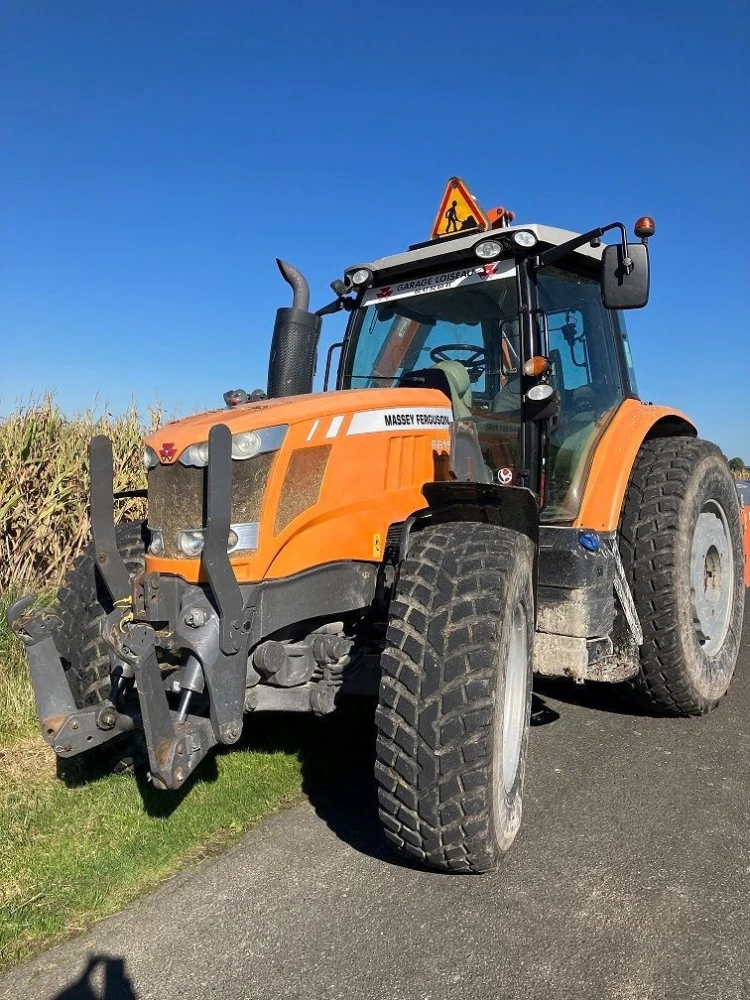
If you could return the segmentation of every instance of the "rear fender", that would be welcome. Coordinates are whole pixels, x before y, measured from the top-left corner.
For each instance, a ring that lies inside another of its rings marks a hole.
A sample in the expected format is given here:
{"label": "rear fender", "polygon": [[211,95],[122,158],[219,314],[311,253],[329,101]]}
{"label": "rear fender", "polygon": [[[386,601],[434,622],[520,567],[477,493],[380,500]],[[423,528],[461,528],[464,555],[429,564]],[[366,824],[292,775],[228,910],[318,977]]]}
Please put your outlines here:
{"label": "rear fender", "polygon": [[668,407],[655,406],[632,399],[623,402],[602,435],[596,447],[587,477],[579,514],[572,526],[605,532],[617,530],[623,503],[638,452],[644,441],[654,437],[697,436],[697,430],[684,414]]}

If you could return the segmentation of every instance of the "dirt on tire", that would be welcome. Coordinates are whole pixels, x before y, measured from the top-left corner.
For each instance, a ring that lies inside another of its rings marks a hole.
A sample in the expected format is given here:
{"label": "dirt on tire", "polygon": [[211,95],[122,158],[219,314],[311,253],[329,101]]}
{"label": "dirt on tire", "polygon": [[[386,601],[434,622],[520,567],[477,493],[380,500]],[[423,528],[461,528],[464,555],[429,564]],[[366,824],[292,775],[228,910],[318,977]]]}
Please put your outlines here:
{"label": "dirt on tire", "polygon": [[[482,872],[494,869],[513,839],[520,823],[531,694],[531,663],[534,623],[532,576],[534,548],[530,539],[506,528],[476,523],[450,523],[427,528],[414,536],[401,570],[391,611],[376,720],[376,778],[379,789],[379,813],[386,837],[398,852],[415,861],[448,872]],[[528,658],[524,697],[525,722],[514,784],[508,793],[497,770],[501,766],[504,687],[513,608],[523,606]]]}
{"label": "dirt on tire", "polygon": [[[104,584],[96,570],[93,543],[90,543],[71,567],[56,597],[62,622],[56,640],[71,691],[79,708],[101,702],[108,696],[110,688],[110,662],[109,649],[102,636],[102,629],[107,615],[112,609],[112,601]],[[146,535],[145,522],[123,522],[116,527],[117,544],[131,577],[142,571],[145,565]]]}
{"label": "dirt on tire", "polygon": [[[647,711],[663,714],[689,716],[704,714],[714,708],[727,690],[735,668],[742,630],[744,607],[742,540],[736,491],[725,458],[715,444],[687,437],[649,439],[641,446],[633,469],[619,525],[619,549],[643,631],[644,642],[639,651],[639,673],[620,688],[628,699]],[[709,655],[702,648],[691,607],[690,557],[695,521],[708,502],[715,504],[725,513],[734,561],[734,570],[728,626],[721,648]]]}

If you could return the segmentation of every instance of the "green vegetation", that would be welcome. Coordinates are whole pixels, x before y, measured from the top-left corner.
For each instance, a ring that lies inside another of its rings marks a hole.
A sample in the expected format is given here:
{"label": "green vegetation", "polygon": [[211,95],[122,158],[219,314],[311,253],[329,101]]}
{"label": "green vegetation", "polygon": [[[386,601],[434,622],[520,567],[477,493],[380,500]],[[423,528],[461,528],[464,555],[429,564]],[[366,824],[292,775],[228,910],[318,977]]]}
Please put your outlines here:
{"label": "green vegetation", "polygon": [[156,792],[147,782],[145,774],[110,774],[95,771],[90,761],[68,762],[64,776],[58,777],[55,756],[39,735],[22,647],[10,636],[5,620],[6,600],[0,599],[0,840],[5,848],[0,854],[0,965],[1,969],[121,908],[138,894],[153,887],[187,863],[221,849],[269,812],[299,797],[301,781],[297,750],[310,729],[306,722],[297,728],[289,753],[273,750],[289,737],[288,729],[272,727],[273,720],[247,727],[251,734],[236,751],[210,757],[190,784],[179,793]]}
{"label": "green vegetation", "polygon": [[254,822],[300,795],[300,765],[296,755],[260,751],[246,747],[208,759],[192,783],[178,794],[154,791],[142,775],[86,775],[73,769],[65,781],[56,778],[54,755],[40,739],[29,738],[0,753],[0,833],[5,848],[0,859],[0,969],[118,910],[138,894],[153,887],[184,865],[228,845]]}
{"label": "green vegetation", "polygon": [[[141,459],[143,434],[158,426],[162,419],[161,410],[156,406],[145,425],[133,407],[121,416],[99,415],[91,411],[67,419],[50,395],[18,408],[0,423],[0,590],[29,588],[37,590],[58,584],[67,566],[80,553],[89,532],[88,505],[88,444],[93,434],[106,434],[112,439],[115,462],[115,491],[145,487],[145,476]],[[121,521],[144,516],[143,500],[132,499],[118,502],[117,517]]]}
{"label": "green vegetation", "polygon": [[[0,665],[0,873],[0,969],[15,962],[117,910],[186,864],[225,846],[256,821],[301,794],[300,735],[312,732],[308,722],[294,724],[288,752],[277,752],[286,729],[274,719],[247,726],[250,734],[235,752],[211,756],[181,793],[155,792],[142,775],[93,773],[91,761],[68,762],[65,776],[58,776],[55,755],[40,738],[23,649],[9,632],[4,613],[11,598],[29,590],[50,600],[63,574],[85,542],[88,531],[87,500],[87,445],[92,433],[107,433],[114,441],[117,490],[144,485],[140,442],[145,428],[134,409],[121,417],[96,417],[90,413],[67,420],[49,397],[13,414],[0,425]],[[120,518],[142,517],[142,500],[121,503]],[[152,413],[151,426],[161,418]]]}
{"label": "green vegetation", "polygon": [[[6,621],[6,608],[15,595],[8,594],[4,595],[0,594],[0,775],[3,767],[2,753],[4,748],[12,746],[20,740],[27,738],[38,730],[33,696],[23,648],[12,636]],[[0,821],[0,834],[3,825]]]}

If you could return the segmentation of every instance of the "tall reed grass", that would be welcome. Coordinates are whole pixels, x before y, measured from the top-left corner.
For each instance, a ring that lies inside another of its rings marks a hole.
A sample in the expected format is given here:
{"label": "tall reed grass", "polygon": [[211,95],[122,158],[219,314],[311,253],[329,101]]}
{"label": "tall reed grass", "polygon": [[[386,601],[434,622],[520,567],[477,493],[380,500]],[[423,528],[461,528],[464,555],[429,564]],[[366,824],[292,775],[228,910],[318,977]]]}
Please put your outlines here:
{"label": "tall reed grass", "polygon": [[[93,434],[106,434],[113,442],[116,491],[146,487],[146,481],[141,459],[143,435],[158,427],[164,417],[159,407],[152,409],[144,422],[133,406],[120,416],[89,410],[70,418],[64,416],[52,395],[19,406],[8,416],[0,420],[0,590],[11,588],[16,592],[54,587],[59,583],[66,569],[84,546],[89,530],[89,495],[88,444]],[[145,501],[136,498],[116,502],[116,520],[127,520],[145,516]]]}

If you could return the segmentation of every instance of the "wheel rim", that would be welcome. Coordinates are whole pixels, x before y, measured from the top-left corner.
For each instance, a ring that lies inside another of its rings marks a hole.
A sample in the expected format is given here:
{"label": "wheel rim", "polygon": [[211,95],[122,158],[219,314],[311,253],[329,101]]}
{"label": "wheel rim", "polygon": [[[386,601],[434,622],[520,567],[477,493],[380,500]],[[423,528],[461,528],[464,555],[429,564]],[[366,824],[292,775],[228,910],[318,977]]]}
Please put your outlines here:
{"label": "wheel rim", "polygon": [[691,549],[690,580],[693,625],[700,645],[706,655],[714,655],[722,648],[730,623],[734,585],[734,558],[727,518],[720,504],[713,499],[704,504],[695,525]]}
{"label": "wheel rim", "polygon": [[519,767],[526,721],[526,702],[528,675],[528,648],[527,617],[524,607],[519,603],[514,612],[511,627],[510,645],[506,668],[503,721],[502,776],[503,784],[506,794],[510,794],[515,783]]}

